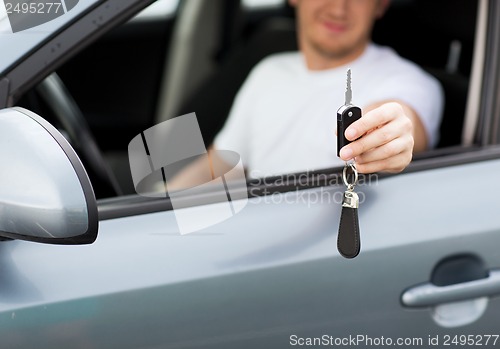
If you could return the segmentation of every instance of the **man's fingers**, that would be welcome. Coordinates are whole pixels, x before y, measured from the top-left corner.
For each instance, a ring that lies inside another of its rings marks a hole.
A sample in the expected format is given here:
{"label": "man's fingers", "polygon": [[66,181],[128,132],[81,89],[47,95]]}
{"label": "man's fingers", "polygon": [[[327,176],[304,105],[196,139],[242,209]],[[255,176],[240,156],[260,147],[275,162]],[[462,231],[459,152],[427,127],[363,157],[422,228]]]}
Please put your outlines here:
{"label": "man's fingers", "polygon": [[340,156],[344,161],[348,161],[364,153],[387,143],[397,138],[400,134],[393,128],[385,126],[375,131],[368,134],[348,145],[342,148],[340,152]]}
{"label": "man's fingers", "polygon": [[348,127],[345,133],[346,138],[351,141],[355,140],[365,134],[371,130],[386,124],[388,123],[403,113],[402,107],[397,103],[387,103],[382,106],[372,110],[364,115],[363,117]]}
{"label": "man's fingers", "polygon": [[399,173],[405,169],[407,165],[411,162],[412,156],[412,152],[405,152],[389,158],[377,161],[364,164],[356,164],[356,167],[359,172],[365,174],[379,172]]}
{"label": "man's fingers", "polygon": [[343,160],[346,161],[379,147],[405,135],[412,135],[411,129],[412,127],[411,121],[405,117],[401,117],[381,127],[373,130],[373,132],[366,134],[361,138],[342,148],[340,155]]}
{"label": "man's fingers", "polygon": [[361,155],[356,157],[356,164],[364,164],[381,160],[394,156],[398,155],[406,151],[411,151],[413,144],[413,137],[406,137],[404,138],[397,138],[392,141],[385,144],[370,151],[366,152]]}
{"label": "man's fingers", "polygon": [[413,134],[414,133],[412,120],[405,113],[405,111],[399,103],[389,102],[378,107],[368,112],[359,120],[355,122],[345,131],[345,137],[353,142],[342,148],[340,152],[340,157],[345,161],[356,159],[358,169],[361,173],[388,172],[401,172],[411,161],[415,142]]}

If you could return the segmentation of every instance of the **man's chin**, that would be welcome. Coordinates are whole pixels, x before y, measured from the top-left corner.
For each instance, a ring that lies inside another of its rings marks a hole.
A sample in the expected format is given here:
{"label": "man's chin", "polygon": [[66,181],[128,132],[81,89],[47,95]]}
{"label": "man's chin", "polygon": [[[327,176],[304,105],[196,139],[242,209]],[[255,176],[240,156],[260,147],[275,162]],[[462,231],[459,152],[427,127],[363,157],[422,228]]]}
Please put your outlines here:
{"label": "man's chin", "polygon": [[312,42],[312,47],[316,53],[327,59],[338,61],[344,61],[348,62],[355,59],[361,55],[364,49],[367,46],[360,43],[355,45],[352,44],[352,42],[346,43],[341,42],[341,40],[332,40],[330,37],[329,40],[319,40],[315,42]]}
{"label": "man's chin", "polygon": [[339,45],[331,45],[317,44],[313,46],[314,50],[320,55],[327,58],[334,60],[340,60],[347,59],[353,52],[353,50]]}

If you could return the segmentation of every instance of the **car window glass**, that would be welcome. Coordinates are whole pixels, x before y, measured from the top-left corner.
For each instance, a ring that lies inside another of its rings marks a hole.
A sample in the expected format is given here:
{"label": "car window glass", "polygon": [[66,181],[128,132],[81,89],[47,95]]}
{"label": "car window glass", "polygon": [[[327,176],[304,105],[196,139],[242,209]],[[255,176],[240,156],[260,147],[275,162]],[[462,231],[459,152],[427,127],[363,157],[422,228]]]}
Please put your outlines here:
{"label": "car window glass", "polygon": [[131,21],[145,21],[171,17],[171,16],[175,15],[179,4],[179,0],[158,0],[143,10],[134,17]]}
{"label": "car window glass", "polygon": [[2,49],[2,53],[0,56],[0,72],[2,72],[20,58],[46,39],[53,33],[91,6],[99,1],[97,0],[67,0],[60,2],[34,3],[22,2],[16,1],[0,0],[0,47],[10,49]]}
{"label": "car window glass", "polygon": [[250,9],[254,9],[270,7],[278,7],[282,5],[286,1],[284,0],[243,0],[242,3],[245,8]]}

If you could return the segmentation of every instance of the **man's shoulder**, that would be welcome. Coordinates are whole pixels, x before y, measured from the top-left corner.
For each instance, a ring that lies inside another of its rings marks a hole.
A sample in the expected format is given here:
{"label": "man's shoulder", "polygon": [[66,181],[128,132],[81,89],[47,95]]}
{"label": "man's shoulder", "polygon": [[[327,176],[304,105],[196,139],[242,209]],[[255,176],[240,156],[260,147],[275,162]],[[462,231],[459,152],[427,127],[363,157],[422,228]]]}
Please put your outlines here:
{"label": "man's shoulder", "polygon": [[383,84],[390,85],[398,85],[402,83],[409,86],[420,85],[423,89],[433,85],[437,87],[439,84],[438,80],[423,67],[416,63],[398,54],[395,50],[390,47],[372,44],[370,47],[369,59],[367,59],[364,68],[370,70],[370,79],[374,79],[379,87]]}
{"label": "man's shoulder", "polygon": [[369,48],[369,64],[376,66],[381,69],[381,72],[385,70],[392,71],[396,71],[427,75],[423,68],[414,62],[400,55],[392,48],[387,46],[383,46],[375,44],[371,44]]}

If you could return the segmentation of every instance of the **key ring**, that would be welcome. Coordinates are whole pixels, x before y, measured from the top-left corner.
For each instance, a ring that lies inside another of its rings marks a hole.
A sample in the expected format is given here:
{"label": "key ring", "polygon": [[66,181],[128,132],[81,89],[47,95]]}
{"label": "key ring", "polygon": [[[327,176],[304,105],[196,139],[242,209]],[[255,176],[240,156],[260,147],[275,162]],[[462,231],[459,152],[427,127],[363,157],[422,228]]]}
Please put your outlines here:
{"label": "key ring", "polygon": [[[358,172],[354,163],[351,163],[347,164],[347,162],[343,170],[343,180],[344,184],[348,187],[349,190],[352,190],[357,183],[358,181]],[[354,175],[354,179],[353,183],[349,183],[347,179],[347,169],[350,167]]]}

